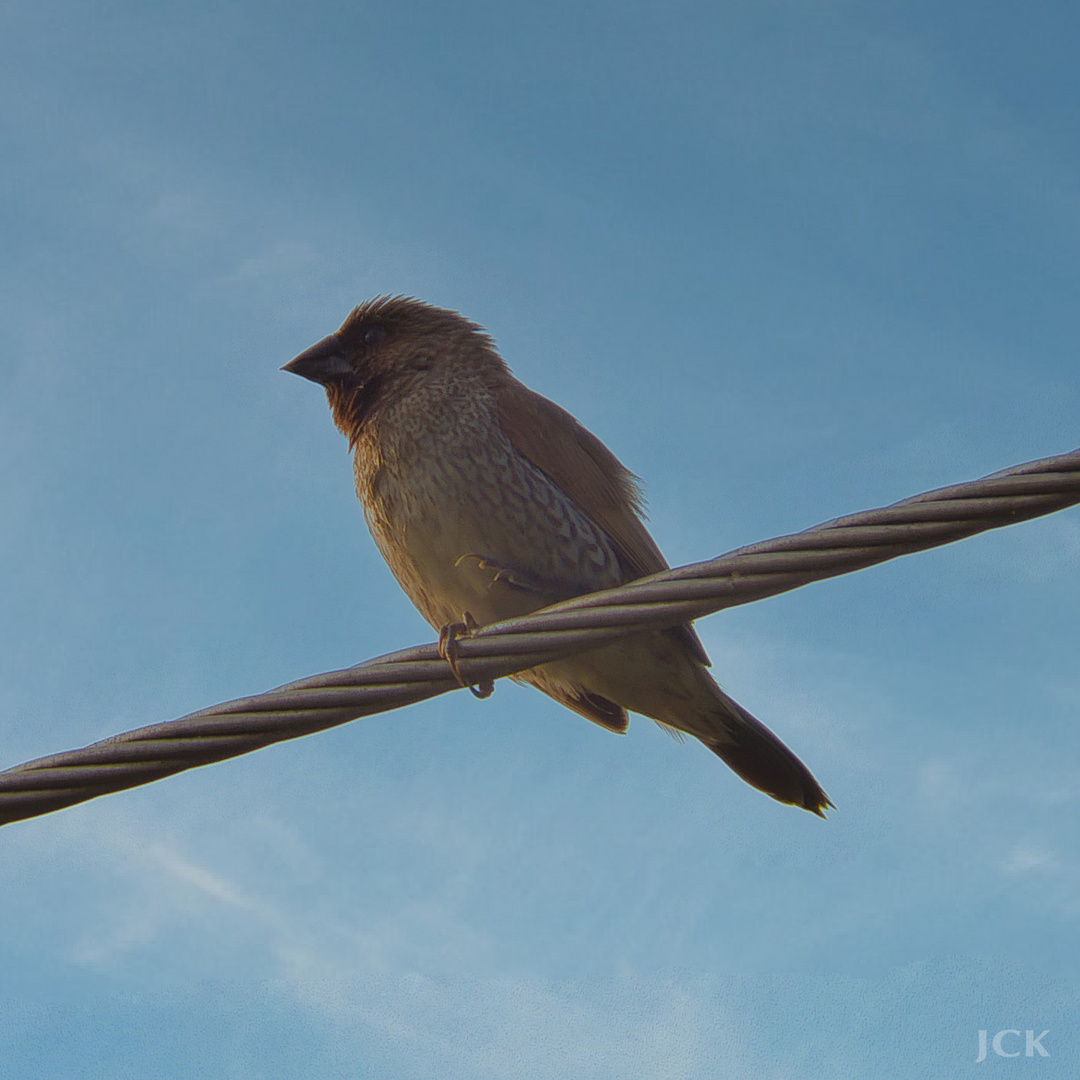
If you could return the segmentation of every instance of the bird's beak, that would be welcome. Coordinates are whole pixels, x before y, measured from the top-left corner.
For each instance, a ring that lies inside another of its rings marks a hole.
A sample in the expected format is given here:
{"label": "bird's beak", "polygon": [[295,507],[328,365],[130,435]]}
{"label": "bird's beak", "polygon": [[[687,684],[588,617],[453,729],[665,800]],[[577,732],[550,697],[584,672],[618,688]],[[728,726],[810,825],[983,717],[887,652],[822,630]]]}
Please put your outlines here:
{"label": "bird's beak", "polygon": [[331,334],[303,352],[280,369],[324,385],[339,379],[356,374],[345,357],[340,339],[335,334]]}

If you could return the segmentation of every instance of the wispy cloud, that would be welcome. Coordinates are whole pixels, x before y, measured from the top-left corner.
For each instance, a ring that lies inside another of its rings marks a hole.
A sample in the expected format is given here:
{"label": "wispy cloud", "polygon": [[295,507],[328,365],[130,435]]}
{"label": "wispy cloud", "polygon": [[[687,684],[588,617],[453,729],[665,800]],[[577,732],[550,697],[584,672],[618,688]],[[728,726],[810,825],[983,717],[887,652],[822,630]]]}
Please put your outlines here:
{"label": "wispy cloud", "polygon": [[[182,840],[149,839],[145,828],[117,817],[108,829],[89,834],[79,825],[64,829],[60,845],[75,842],[100,871],[106,863],[127,880],[126,889],[97,910],[70,954],[75,965],[111,969],[127,955],[177,933],[196,933],[227,958],[221,978],[237,978],[236,966],[250,967],[243,950],[256,949],[269,992],[287,999],[323,1026],[330,1024],[343,1046],[364,1047],[374,1038],[394,1044],[396,1057],[417,1062],[417,1075],[556,1078],[568,1075],[673,1078],[702,1074],[707,1046],[722,1018],[695,990],[668,977],[627,976],[588,985],[548,984],[531,977],[480,976],[435,978],[413,965],[416,936],[441,939],[448,954],[456,954],[464,971],[487,951],[483,933],[456,918],[439,897],[369,920],[359,911],[349,920],[338,910],[331,918],[291,907],[192,855]],[[752,1075],[737,1068],[740,1057],[733,1045],[727,1076]],[[476,847],[472,837],[450,838],[461,851]],[[423,826],[408,817],[399,826],[404,833]],[[242,944],[234,935],[238,916],[246,929]]]}

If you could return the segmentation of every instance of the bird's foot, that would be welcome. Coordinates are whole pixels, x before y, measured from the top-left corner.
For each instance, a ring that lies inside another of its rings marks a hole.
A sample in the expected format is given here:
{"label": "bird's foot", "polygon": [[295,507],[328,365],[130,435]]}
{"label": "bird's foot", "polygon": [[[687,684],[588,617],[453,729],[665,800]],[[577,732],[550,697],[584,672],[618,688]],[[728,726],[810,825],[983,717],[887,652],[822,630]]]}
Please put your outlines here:
{"label": "bird's foot", "polygon": [[468,689],[475,697],[483,699],[491,696],[494,690],[494,682],[488,678],[474,685],[466,682],[460,672],[458,661],[459,657],[458,641],[471,635],[479,627],[471,613],[466,611],[462,621],[444,625],[440,631],[438,648],[441,657],[446,660],[458,684]]}
{"label": "bird's foot", "polygon": [[468,552],[456,559],[455,566],[460,566],[462,562],[468,559],[476,559],[479,570],[495,570],[490,585],[502,582],[519,590],[538,593],[548,593],[552,588],[536,576],[476,552]]}

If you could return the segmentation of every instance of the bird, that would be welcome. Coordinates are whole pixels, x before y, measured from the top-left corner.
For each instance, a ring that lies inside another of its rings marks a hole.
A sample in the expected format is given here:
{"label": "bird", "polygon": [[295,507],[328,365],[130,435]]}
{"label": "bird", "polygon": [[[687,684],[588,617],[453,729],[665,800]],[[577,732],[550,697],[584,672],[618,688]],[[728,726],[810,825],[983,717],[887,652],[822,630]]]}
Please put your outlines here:
{"label": "bird", "polygon": [[[404,592],[449,647],[458,633],[668,569],[668,563],[646,528],[641,483],[600,440],[560,406],[526,387],[514,377],[487,331],[456,312],[401,295],[377,297],[354,308],[340,327],[282,367],[324,387],[335,425],[347,439],[353,456],[356,489],[373,540]],[[723,691],[709,673],[710,660],[691,624],[635,633],[600,648],[538,666],[513,676],[612,732],[626,733],[629,711],[699,740],[745,781],[775,799],[823,816],[833,805],[811,772],[775,734]]]}

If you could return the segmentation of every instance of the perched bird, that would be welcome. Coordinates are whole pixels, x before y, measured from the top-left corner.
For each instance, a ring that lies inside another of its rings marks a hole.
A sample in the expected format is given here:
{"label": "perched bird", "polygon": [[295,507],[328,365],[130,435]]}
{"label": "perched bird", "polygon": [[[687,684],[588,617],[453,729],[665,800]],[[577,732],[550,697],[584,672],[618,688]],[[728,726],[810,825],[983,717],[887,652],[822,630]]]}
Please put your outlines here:
{"label": "perched bird", "polygon": [[[516,381],[485,331],[457,313],[403,297],[379,297],[355,308],[340,328],[283,367],[325,387],[335,424],[348,439],[354,455],[356,487],[372,536],[398,582],[428,622],[441,632],[461,623],[480,625],[523,614],[582,593],[608,588],[667,568],[667,563],[642,522],[642,496],[635,477],[568,412]],[[723,692],[707,672],[708,658],[691,626],[639,633],[593,651],[545,664],[514,676],[606,728],[622,734],[628,728],[628,709],[697,738],[749,783],[778,800],[821,814],[831,803],[811,773],[774,734]]]}

